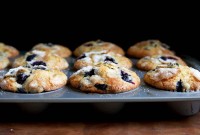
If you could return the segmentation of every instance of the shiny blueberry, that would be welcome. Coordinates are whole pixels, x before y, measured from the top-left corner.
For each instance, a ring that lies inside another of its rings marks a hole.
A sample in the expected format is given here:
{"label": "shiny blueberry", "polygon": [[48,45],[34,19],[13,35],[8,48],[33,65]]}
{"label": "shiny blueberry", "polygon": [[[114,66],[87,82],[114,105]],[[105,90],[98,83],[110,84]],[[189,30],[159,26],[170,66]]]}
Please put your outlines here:
{"label": "shiny blueberry", "polygon": [[177,82],[176,87],[176,91],[179,92],[183,92],[183,87],[182,80],[181,80]]}
{"label": "shiny blueberry", "polygon": [[176,58],[169,56],[161,56],[160,58],[165,61],[168,59],[174,60],[178,60]]}
{"label": "shiny blueberry", "polygon": [[31,54],[33,55],[28,55],[26,59],[26,61],[30,61],[34,59],[36,56],[36,54]]}
{"label": "shiny blueberry", "polygon": [[36,61],[31,64],[33,66],[37,66],[41,65],[46,66],[46,63],[42,61]]}
{"label": "shiny blueberry", "polygon": [[111,57],[108,57],[108,55],[104,61],[110,61],[116,64],[118,63],[115,61],[116,60]]}
{"label": "shiny blueberry", "polygon": [[164,56],[162,56],[159,58],[165,61],[168,59]]}
{"label": "shiny blueberry", "polygon": [[95,84],[95,87],[100,90],[106,90],[107,86],[106,84]]}
{"label": "shiny blueberry", "polygon": [[76,59],[82,59],[86,57],[86,55],[84,54],[79,57]]}
{"label": "shiny blueberry", "polygon": [[84,77],[95,75],[94,70],[93,68],[91,71],[87,72],[85,72]]}
{"label": "shiny blueberry", "polygon": [[125,81],[130,83],[135,84],[131,79],[130,75],[129,74],[124,72],[125,71],[121,71],[121,78]]}
{"label": "shiny blueberry", "polygon": [[21,73],[17,75],[16,79],[17,83],[22,84],[24,83],[29,76],[22,73]]}

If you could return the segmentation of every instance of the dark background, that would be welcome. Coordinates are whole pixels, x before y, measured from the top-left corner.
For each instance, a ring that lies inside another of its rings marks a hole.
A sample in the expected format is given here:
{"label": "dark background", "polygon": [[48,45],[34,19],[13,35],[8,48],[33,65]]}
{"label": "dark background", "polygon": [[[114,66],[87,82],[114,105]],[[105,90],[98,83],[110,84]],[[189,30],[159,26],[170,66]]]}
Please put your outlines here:
{"label": "dark background", "polygon": [[64,45],[73,50],[82,43],[92,40],[101,39],[105,41],[113,42],[127,50],[128,47],[140,41],[150,39],[158,39],[167,44],[170,45],[172,50],[176,51],[177,55],[190,55],[200,60],[199,51],[199,36],[200,24],[198,19],[199,13],[195,3],[171,3],[167,2],[157,3],[141,3],[137,4],[131,3],[125,3],[115,2],[105,3],[97,1],[96,3],[90,3],[89,5],[78,2],[70,3],[50,3],[52,5],[39,3],[23,3],[25,6],[18,7],[13,4],[8,6],[9,8],[2,9],[1,15],[0,32],[0,41],[14,46],[20,50],[29,50],[36,44],[41,42],[46,43],[50,42]]}

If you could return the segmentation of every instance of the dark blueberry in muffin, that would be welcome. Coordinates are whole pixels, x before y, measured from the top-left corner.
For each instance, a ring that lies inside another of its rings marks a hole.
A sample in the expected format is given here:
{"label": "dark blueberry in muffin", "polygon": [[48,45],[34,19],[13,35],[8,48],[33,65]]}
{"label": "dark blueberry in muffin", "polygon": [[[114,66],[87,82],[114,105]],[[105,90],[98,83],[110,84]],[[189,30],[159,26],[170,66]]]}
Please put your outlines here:
{"label": "dark blueberry in muffin", "polygon": [[106,90],[107,86],[106,84],[95,84],[95,87],[100,90]]}
{"label": "dark blueberry in muffin", "polygon": [[36,56],[36,54],[31,54],[33,55],[28,55],[26,59],[26,61],[32,61]]}
{"label": "dark blueberry in muffin", "polygon": [[130,75],[127,73],[121,70],[121,78],[125,81],[130,83],[135,84],[131,79]]}
{"label": "dark blueberry in muffin", "polygon": [[17,83],[22,84],[24,83],[29,76],[22,73],[21,73],[17,75],[16,79]]}
{"label": "dark blueberry in muffin", "polygon": [[46,63],[42,61],[36,61],[31,64],[33,66],[37,66],[41,65],[46,66]]}
{"label": "dark blueberry in muffin", "polygon": [[179,92],[183,92],[183,87],[182,80],[181,80],[177,82],[176,87],[176,91]]}
{"label": "dark blueberry in muffin", "polygon": [[77,60],[80,59],[82,59],[86,57],[86,55],[85,54],[81,55],[81,56],[77,58]]}
{"label": "dark blueberry in muffin", "polygon": [[154,71],[156,71],[156,69],[151,70]]}
{"label": "dark blueberry in muffin", "polygon": [[41,66],[36,66],[38,67],[33,67],[33,69],[47,70],[46,69],[48,68]]}
{"label": "dark blueberry in muffin", "polygon": [[115,61],[116,60],[111,57],[109,57],[107,56],[104,61],[110,61],[116,64],[118,63]]}
{"label": "dark blueberry in muffin", "polygon": [[16,92],[23,93],[28,93],[22,88],[18,88],[18,91]]}
{"label": "dark blueberry in muffin", "polygon": [[161,56],[160,58],[165,61],[168,59],[174,60],[178,60],[176,58],[169,56]]}
{"label": "dark blueberry in muffin", "polygon": [[84,77],[95,75],[94,70],[93,68],[91,71],[87,72],[85,72]]}

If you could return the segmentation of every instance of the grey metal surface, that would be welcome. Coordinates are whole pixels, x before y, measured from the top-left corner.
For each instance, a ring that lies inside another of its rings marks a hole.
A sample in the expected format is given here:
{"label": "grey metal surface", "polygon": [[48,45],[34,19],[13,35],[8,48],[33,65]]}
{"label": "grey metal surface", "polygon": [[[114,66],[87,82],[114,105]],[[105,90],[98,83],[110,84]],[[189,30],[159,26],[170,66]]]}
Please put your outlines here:
{"label": "grey metal surface", "polygon": [[[145,72],[141,71],[134,67],[134,68],[131,69],[134,71],[140,76],[141,80],[141,85],[137,89],[127,92],[116,94],[104,94],[84,93],[79,91],[69,86],[68,85],[60,89],[51,92],[39,93],[35,94],[15,93],[0,90],[0,102],[15,103],[21,103],[25,102],[26,103],[30,102],[55,103],[53,102],[62,103],[69,103],[86,102],[90,103],[99,102],[164,102],[185,101],[199,101],[200,103],[200,92],[189,92],[185,93],[179,92],[172,92],[156,89],[146,85],[143,81],[143,76]],[[193,58],[189,57],[184,57],[185,61],[189,64],[188,65],[197,69],[200,70],[200,62]],[[74,72],[72,68],[73,63],[74,59],[72,58],[68,58],[70,59],[66,59],[70,62],[70,67],[69,69],[64,71],[67,75],[68,77]],[[2,76],[5,72],[6,71],[0,71],[0,76]],[[133,63],[136,63],[137,59],[132,59]]]}

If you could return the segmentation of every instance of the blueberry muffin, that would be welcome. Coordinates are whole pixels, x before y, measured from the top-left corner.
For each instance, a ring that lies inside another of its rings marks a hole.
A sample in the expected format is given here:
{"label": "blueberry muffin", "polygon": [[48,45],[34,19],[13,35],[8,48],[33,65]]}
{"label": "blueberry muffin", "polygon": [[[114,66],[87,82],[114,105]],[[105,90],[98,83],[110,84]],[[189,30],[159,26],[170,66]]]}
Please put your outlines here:
{"label": "blueberry muffin", "polygon": [[108,52],[113,52],[119,54],[124,55],[125,53],[122,48],[121,48],[118,46],[114,44],[109,42],[105,42],[101,40],[96,40],[98,41],[90,41],[85,43],[81,45],[77,48],[75,50],[73,53],[74,55],[78,57],[84,53],[88,52],[99,51],[104,51],[104,50]]}
{"label": "blueberry muffin", "polygon": [[63,58],[57,55],[43,51],[36,50],[32,50],[32,51],[26,53],[25,56],[22,56],[16,59],[15,60],[12,65],[12,67],[27,66],[25,65],[29,66],[37,64],[39,62],[43,62],[45,66],[46,66],[50,69],[56,69],[61,70],[66,69],[69,65],[67,61]]}
{"label": "blueberry muffin", "polygon": [[127,68],[131,68],[132,66],[132,61],[129,59],[119,54],[116,54],[112,52],[108,53],[104,52],[106,51],[102,51],[100,52],[90,52],[82,54],[80,57],[78,57],[74,64],[75,69],[80,69],[87,66],[93,66],[101,62],[105,62],[109,61],[113,63],[118,64],[120,66]]}
{"label": "blueberry muffin", "polygon": [[74,73],[69,79],[70,85],[71,83],[72,87],[79,89],[84,92],[99,93],[118,93],[133,90],[138,87],[140,83],[140,79],[135,72],[132,71],[127,69],[127,68],[120,67],[115,64],[114,64],[111,62],[108,62],[104,63],[100,63],[95,66],[88,66],[81,69]]}
{"label": "blueberry muffin", "polygon": [[72,53],[70,49],[64,46],[56,44],[49,43],[45,44],[46,43],[40,43],[36,45],[33,47],[33,50],[38,50],[52,52],[50,53],[56,54],[64,58],[69,57]]}
{"label": "blueberry muffin", "polygon": [[38,66],[34,66],[34,68],[29,68],[20,66],[20,67],[10,69],[0,80],[0,87],[4,90],[13,92],[32,93],[38,93],[48,91],[52,91],[62,87],[67,83],[67,76],[62,72],[58,70],[49,70],[43,65],[36,65]]}
{"label": "blueberry muffin", "polygon": [[15,48],[13,46],[7,45],[3,43],[0,42],[0,51],[1,53],[5,53],[5,54],[8,58],[17,57],[15,56],[19,55],[19,51]]}
{"label": "blueberry muffin", "polygon": [[187,66],[183,66],[176,63],[174,64],[168,64],[170,65],[158,67],[155,69],[147,72],[144,77],[144,81],[148,84],[159,89],[171,91],[184,92],[196,91],[200,90],[200,72],[197,70],[193,68]]}
{"label": "blueberry muffin", "polygon": [[4,53],[0,52],[0,70],[4,69],[9,66],[10,63],[9,60]]}
{"label": "blueberry muffin", "polygon": [[132,57],[141,58],[147,56],[158,55],[162,55],[166,54],[167,55],[174,55],[174,52],[173,52],[169,50],[169,46],[167,46],[167,45],[163,43],[158,40],[146,40],[148,41],[144,41],[137,43],[129,48],[127,52],[128,55]]}
{"label": "blueberry muffin", "polygon": [[138,61],[136,65],[139,69],[147,71],[154,69],[159,65],[168,65],[170,63],[177,63],[181,65],[185,65],[186,67],[186,63],[179,57],[171,55],[154,55],[152,56],[148,56],[144,57],[139,60]]}

